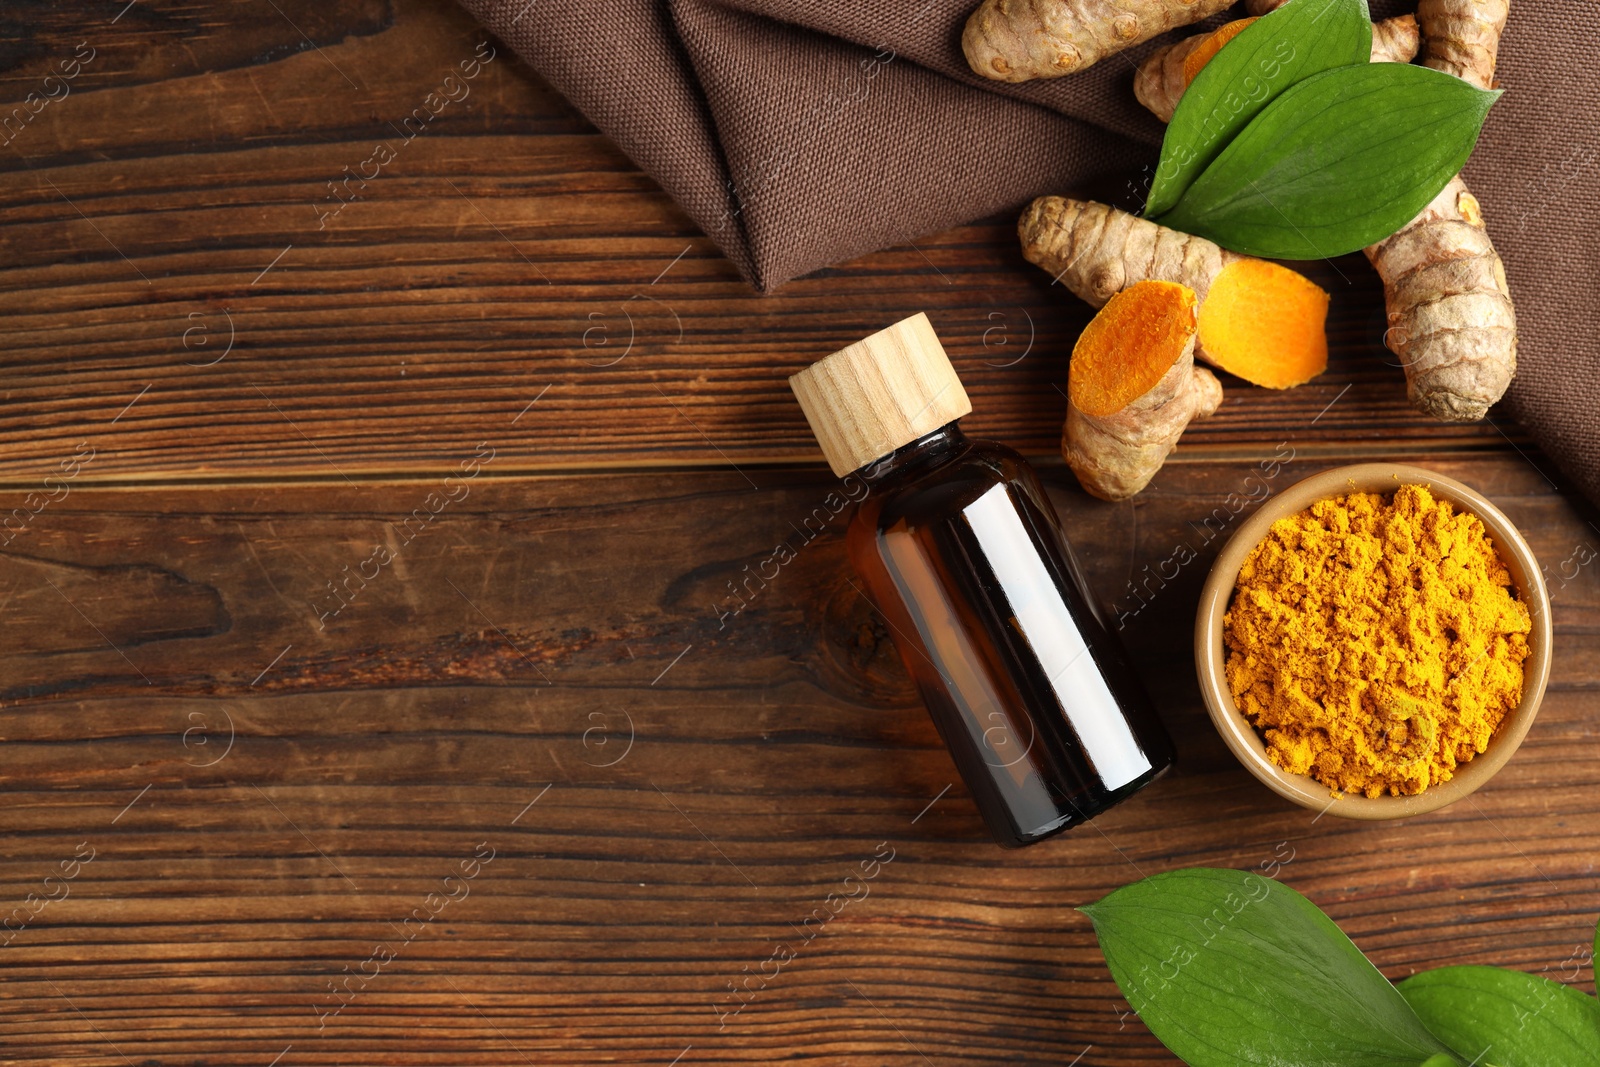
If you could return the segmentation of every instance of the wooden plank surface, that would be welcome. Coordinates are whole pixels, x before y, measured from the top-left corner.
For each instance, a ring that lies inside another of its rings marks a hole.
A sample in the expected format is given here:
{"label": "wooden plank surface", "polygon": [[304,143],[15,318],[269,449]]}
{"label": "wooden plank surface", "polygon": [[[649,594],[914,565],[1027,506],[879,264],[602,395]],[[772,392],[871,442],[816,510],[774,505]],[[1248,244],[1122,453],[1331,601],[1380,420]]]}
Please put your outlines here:
{"label": "wooden plank surface", "polygon": [[[759,487],[717,472],[495,479],[494,461],[431,521],[406,530],[404,504],[438,485],[80,489],[39,517],[25,549],[0,557],[7,612],[0,759],[7,822],[0,879],[14,907],[81,846],[93,860],[1,950],[0,1041],[9,1063],[266,1063],[292,1045],[282,1063],[757,1062],[781,1056],[817,1062],[1060,1063],[1170,1063],[1120,1001],[1077,906],[1143,874],[1194,863],[1251,867],[1292,856],[1283,877],[1325,906],[1390,975],[1465,960],[1556,971],[1592,930],[1600,902],[1600,804],[1592,785],[1600,578],[1587,566],[1556,588],[1557,668],[1543,712],[1519,755],[1487,789],[1453,808],[1399,825],[1349,823],[1289,806],[1249,778],[1225,750],[1200,708],[1186,648],[1199,583],[1217,545],[1200,545],[1196,527],[1254,468],[1248,463],[1178,467],[1133,505],[1093,503],[1050,471],[1058,504],[1102,598],[1116,601],[1133,566],[1190,541],[1202,555],[1125,630],[1182,752],[1179,771],[1089,827],[1019,853],[993,847],[875,617],[851,583],[836,520],[736,616],[725,587],[819,505],[832,479],[795,473]],[[1435,463],[1487,490],[1553,563],[1600,538],[1520,459]],[[325,585],[369,557],[376,543],[394,556],[332,616]],[[870,888],[826,924],[806,917],[858,883]],[[404,924],[432,893],[455,894],[431,923]],[[472,880],[442,881],[482,847],[495,856]],[[868,883],[842,882],[876,854],[892,857]],[[1286,482],[1324,465],[1298,457],[1280,476]],[[762,974],[743,1008],[728,986]]]}
{"label": "wooden plank surface", "polygon": [[[393,128],[486,38],[447,0],[279,0],[212,5],[146,0],[83,12],[40,0],[0,7],[0,121],[21,105],[0,157],[0,539],[0,1064],[168,1064],[1035,1063],[1114,1067],[1173,1063],[1118,997],[1078,906],[1143,874],[1187,865],[1270,866],[1326,907],[1392,977],[1448,962],[1506,963],[1591,988],[1592,968],[1573,962],[1600,913],[1594,719],[1600,655],[1600,528],[1541,474],[1515,426],[1440,427],[1410,414],[1383,349],[1377,283],[1359,258],[1310,268],[1334,295],[1334,365],[1320,382],[1282,394],[1238,386],[1144,495],[1117,507],[1086,499],[1055,460],[1066,352],[1086,312],[1017,256],[1009,217],[980,221],[755,296],[659,189],[504,49],[411,141]],[[1178,772],[1087,828],[1016,854],[991,846],[878,621],[852,586],[836,520],[746,606],[727,591],[821,504],[831,485],[782,379],[810,360],[916,309],[931,312],[975,400],[969,428],[1037,454],[1096,590],[1116,611],[1131,607],[1127,585],[1189,544],[1198,554],[1124,631],[1182,753]],[[1200,710],[1187,644],[1200,582],[1215,549],[1197,526],[1284,447],[1295,455],[1271,488],[1359,455],[1415,459],[1485,490],[1531,537],[1555,589],[1556,675],[1537,724],[1508,768],[1470,801],[1399,826],[1352,824],[1286,806],[1237,767]],[[342,210],[329,187],[382,143],[396,157]],[[63,97],[28,108],[63,62],[89,53]],[[827,921],[829,895],[867,890]]]}
{"label": "wooden plank surface", "polygon": [[[0,11],[0,34],[26,43],[25,59],[0,81],[0,112],[38,91],[51,58],[70,59],[80,41],[96,52],[64,99],[47,104],[0,153],[0,313],[6,334],[0,372],[8,416],[0,426],[0,478],[26,480],[89,437],[102,452],[85,477],[246,477],[261,468],[310,477],[435,470],[539,396],[539,410],[501,435],[507,468],[812,460],[817,454],[783,378],[808,362],[919,309],[931,313],[974,397],[973,428],[1042,455],[1056,448],[1067,352],[1088,311],[1019,257],[1008,216],[972,225],[800,280],[765,298],[754,294],[669,200],[502,47],[454,102],[408,141],[396,129],[485,36],[446,0],[298,0],[277,15],[257,2],[187,9],[140,1],[120,21],[65,24],[45,3]],[[1396,445],[1454,451],[1499,446],[1510,426],[1443,427],[1410,413],[1394,358],[1378,345],[1384,323],[1375,275],[1359,256],[1310,268],[1334,296],[1331,371],[1314,385],[1280,394],[1235,384],[1218,416],[1189,435],[1191,454],[1235,454],[1275,426],[1316,424],[1305,446],[1376,453]],[[379,172],[358,194],[340,176]],[[381,143],[395,154],[385,166],[372,163]]]}

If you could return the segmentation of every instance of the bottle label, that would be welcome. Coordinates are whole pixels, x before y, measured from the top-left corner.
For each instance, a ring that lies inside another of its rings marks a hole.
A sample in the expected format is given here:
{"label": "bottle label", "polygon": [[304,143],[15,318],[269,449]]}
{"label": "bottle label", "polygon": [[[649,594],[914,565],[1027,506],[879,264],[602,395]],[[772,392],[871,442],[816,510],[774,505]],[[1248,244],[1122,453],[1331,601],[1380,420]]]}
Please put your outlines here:
{"label": "bottle label", "polygon": [[1107,789],[1117,789],[1148,773],[1153,767],[1138,741],[1026,529],[1004,484],[996,484],[962,511],[1006,595],[1017,624],[1050,683],[1062,711]]}

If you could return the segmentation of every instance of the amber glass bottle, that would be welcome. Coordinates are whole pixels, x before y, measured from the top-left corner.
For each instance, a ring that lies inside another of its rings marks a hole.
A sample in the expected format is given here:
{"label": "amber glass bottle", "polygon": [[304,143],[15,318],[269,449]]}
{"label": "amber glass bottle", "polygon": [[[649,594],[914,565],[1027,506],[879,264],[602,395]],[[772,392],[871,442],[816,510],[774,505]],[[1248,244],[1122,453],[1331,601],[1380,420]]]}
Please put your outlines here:
{"label": "amber glass bottle", "polygon": [[1024,846],[1086,820],[1146,785],[1172,765],[1172,747],[1118,642],[1090,597],[1049,500],[1027,461],[1001,445],[966,438],[954,422],[971,407],[926,317],[919,314],[820,361],[790,380],[836,474],[856,472],[871,488],[848,529],[849,552],[994,839],[1008,847]]}

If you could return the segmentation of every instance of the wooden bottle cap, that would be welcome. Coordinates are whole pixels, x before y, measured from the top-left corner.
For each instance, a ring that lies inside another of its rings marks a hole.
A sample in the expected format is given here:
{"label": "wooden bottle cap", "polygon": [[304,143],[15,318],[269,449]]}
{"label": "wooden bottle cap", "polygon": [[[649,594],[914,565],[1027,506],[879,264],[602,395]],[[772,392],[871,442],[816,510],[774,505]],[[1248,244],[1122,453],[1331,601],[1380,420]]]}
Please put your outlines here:
{"label": "wooden bottle cap", "polygon": [[925,313],[918,313],[828,356],[788,379],[833,472],[842,477],[971,412],[968,398]]}

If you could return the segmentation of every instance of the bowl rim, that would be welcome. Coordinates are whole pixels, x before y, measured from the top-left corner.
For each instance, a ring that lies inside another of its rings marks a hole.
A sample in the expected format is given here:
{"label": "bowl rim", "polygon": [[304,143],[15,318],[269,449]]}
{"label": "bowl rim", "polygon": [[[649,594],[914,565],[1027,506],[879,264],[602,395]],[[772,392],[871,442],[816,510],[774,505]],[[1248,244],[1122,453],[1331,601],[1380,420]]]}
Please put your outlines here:
{"label": "bowl rim", "polygon": [[[1550,677],[1553,632],[1549,594],[1536,555],[1509,518],[1477,490],[1433,470],[1407,464],[1377,462],[1335,467],[1304,478],[1263,503],[1229,538],[1212,565],[1202,591],[1195,629],[1195,662],[1201,693],[1214,726],[1240,763],[1277,794],[1306,808],[1349,819],[1376,820],[1420,815],[1453,803],[1481,787],[1517,750],[1535,718]],[[1414,796],[1368,798],[1363,795],[1339,794],[1308,776],[1289,773],[1271,762],[1256,730],[1236,707],[1224,673],[1223,623],[1245,558],[1265,537],[1272,523],[1322,500],[1354,492],[1391,492],[1405,484],[1425,484],[1435,495],[1477,516],[1483,523],[1533,618],[1522,698],[1497,729],[1487,750],[1458,768],[1450,781],[1433,785]]]}

